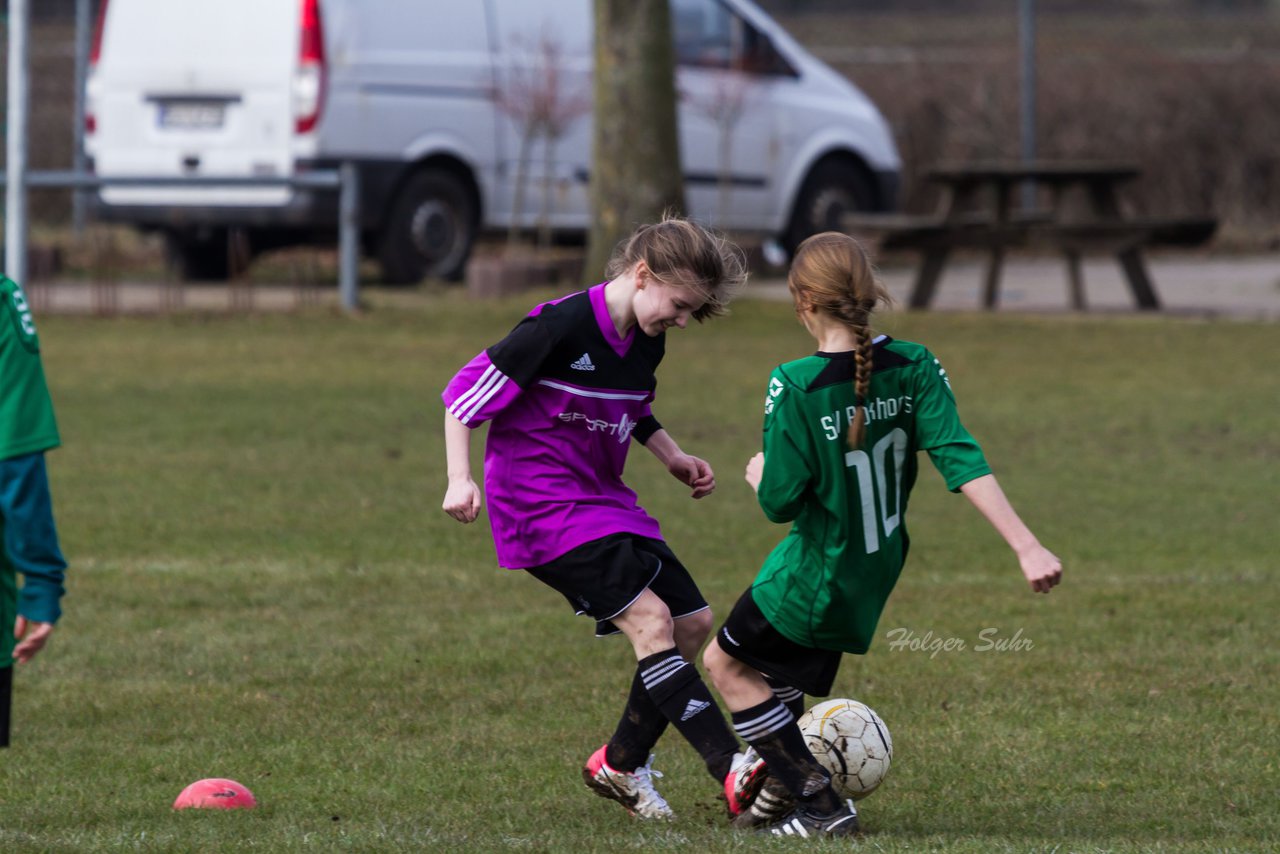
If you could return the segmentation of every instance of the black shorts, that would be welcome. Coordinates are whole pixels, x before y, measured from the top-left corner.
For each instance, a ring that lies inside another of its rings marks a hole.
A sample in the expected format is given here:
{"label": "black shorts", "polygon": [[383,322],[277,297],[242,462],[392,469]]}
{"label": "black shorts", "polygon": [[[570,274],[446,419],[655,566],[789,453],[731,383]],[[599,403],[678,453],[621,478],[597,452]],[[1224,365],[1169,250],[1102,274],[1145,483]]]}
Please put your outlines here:
{"label": "black shorts", "polygon": [[579,615],[587,615],[597,620],[596,637],[603,637],[621,631],[610,621],[633,603],[646,589],[650,589],[666,604],[674,620],[708,609],[708,605],[688,571],[663,541],[628,533],[618,533],[585,543],[546,563],[526,570],[533,577],[561,593]]}
{"label": "black shorts", "polygon": [[723,651],[775,680],[813,696],[827,696],[830,692],[841,661],[842,652],[816,649],[796,643],[783,635],[771,624],[755,602],[749,588],[739,599],[715,637]]}

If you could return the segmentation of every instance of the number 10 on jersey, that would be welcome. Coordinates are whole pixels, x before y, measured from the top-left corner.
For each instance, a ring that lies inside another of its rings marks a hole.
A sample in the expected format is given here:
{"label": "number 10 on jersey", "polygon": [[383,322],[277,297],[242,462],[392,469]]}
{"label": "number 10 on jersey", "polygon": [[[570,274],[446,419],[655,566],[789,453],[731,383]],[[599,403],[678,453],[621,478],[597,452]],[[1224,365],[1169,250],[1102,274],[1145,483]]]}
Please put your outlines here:
{"label": "number 10 on jersey", "polygon": [[[853,470],[856,477],[861,503],[864,538],[868,555],[880,550],[881,537],[888,539],[900,525],[902,505],[901,481],[908,440],[905,432],[900,428],[895,428],[874,444],[869,452],[861,450],[848,451],[845,455],[845,466]],[[890,471],[890,455],[892,453],[892,470]],[[894,481],[890,490],[890,477]]]}

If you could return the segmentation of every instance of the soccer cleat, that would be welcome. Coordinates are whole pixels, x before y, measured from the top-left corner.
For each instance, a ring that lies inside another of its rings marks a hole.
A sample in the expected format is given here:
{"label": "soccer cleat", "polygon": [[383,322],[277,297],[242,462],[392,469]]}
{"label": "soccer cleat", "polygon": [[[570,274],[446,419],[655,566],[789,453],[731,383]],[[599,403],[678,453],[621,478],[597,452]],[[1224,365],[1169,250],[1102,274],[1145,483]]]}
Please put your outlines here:
{"label": "soccer cleat", "polygon": [[646,764],[629,773],[616,771],[610,768],[605,760],[607,744],[592,754],[582,772],[585,784],[598,795],[619,802],[634,816],[644,819],[673,819],[675,814],[654,787],[652,777],[662,777],[661,773],[652,769],[653,755]]}
{"label": "soccer cleat", "polygon": [[811,837],[824,836],[837,837],[856,836],[860,831],[856,808],[852,800],[846,800],[845,804],[829,815],[814,814],[804,807],[799,807],[781,820],[778,824],[767,829],[772,835]]}
{"label": "soccer cleat", "polygon": [[754,802],[768,776],[767,766],[763,758],[759,756],[753,748],[749,747],[746,752],[735,754],[730,771],[724,782],[725,794],[731,819],[744,813]]}
{"label": "soccer cleat", "polygon": [[744,829],[762,828],[776,823],[795,808],[795,800],[776,778],[767,778],[757,796],[747,809],[733,819],[732,824],[735,828]]}

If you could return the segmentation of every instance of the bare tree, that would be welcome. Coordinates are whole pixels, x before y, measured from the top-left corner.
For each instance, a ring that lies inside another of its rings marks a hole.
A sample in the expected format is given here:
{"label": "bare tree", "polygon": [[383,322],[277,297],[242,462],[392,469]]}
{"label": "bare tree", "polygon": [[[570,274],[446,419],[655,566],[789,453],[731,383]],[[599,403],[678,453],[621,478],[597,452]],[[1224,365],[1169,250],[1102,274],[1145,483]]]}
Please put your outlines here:
{"label": "bare tree", "polygon": [[594,130],[590,191],[593,219],[588,241],[587,275],[595,275],[603,270],[616,243],[638,224],[658,219],[666,209],[684,211],[684,200],[679,154],[671,17],[668,0],[594,0],[595,29]]}
{"label": "bare tree", "polygon": [[508,232],[508,245],[515,244],[520,229],[533,144],[540,136],[544,144],[544,171],[541,200],[537,222],[540,245],[550,244],[550,221],[554,182],[555,146],[576,121],[592,109],[588,92],[576,89],[564,81],[564,52],[559,42],[545,31],[529,51],[522,40],[517,40],[510,54],[513,59],[496,94],[498,107],[512,119],[520,139],[515,180],[512,217]]}
{"label": "bare tree", "polygon": [[749,86],[746,75],[725,70],[716,70],[712,75],[710,91],[706,95],[681,94],[691,107],[716,125],[718,138],[718,164],[717,181],[718,193],[716,226],[721,229],[727,229],[732,187],[732,144],[735,129],[744,112]]}
{"label": "bare tree", "polygon": [[541,204],[538,217],[538,244],[545,247],[550,244],[552,201],[554,197],[555,177],[554,173],[556,145],[579,119],[591,111],[592,101],[590,91],[564,83],[560,46],[544,37],[541,50],[542,62],[546,79],[542,127],[544,143],[544,173]]}

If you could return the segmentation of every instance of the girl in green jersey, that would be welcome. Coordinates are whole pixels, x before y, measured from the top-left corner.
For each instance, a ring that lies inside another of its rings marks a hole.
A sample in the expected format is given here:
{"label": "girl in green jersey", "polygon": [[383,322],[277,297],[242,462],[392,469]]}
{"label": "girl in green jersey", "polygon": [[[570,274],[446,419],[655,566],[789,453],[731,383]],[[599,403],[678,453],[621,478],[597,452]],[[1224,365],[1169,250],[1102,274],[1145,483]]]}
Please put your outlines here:
{"label": "girl in green jersey", "polygon": [[923,346],[870,332],[871,311],[888,298],[859,242],[845,234],[822,233],[800,245],[788,278],[797,314],[818,345],[818,352],[774,369],[765,399],[764,450],[749,462],[745,475],[770,521],[794,523],[787,537],[776,547],[704,653],[704,664],[732,714],[735,729],[756,751],[765,788],[735,823],[748,826],[774,823],[773,832],[790,835],[849,835],[859,829],[852,800],[841,804],[796,726],[805,695],[829,695],[843,653],[864,654],[909,550],[905,511],[917,473],[917,451],[925,451],[952,491],[962,492],[1013,548],[1029,586],[1036,592],[1047,592],[1061,580],[1061,563],[1033,535],[1006,500],[978,445],[959,420],[949,382],[938,360]]}
{"label": "girl in green jersey", "polygon": [[[8,745],[10,699],[14,664],[27,662],[45,646],[61,613],[65,562],[60,549],[53,517],[44,454],[60,442],[41,362],[39,340],[26,296],[19,284],[0,274],[0,747]],[[24,577],[20,588],[17,582],[19,573]]]}

